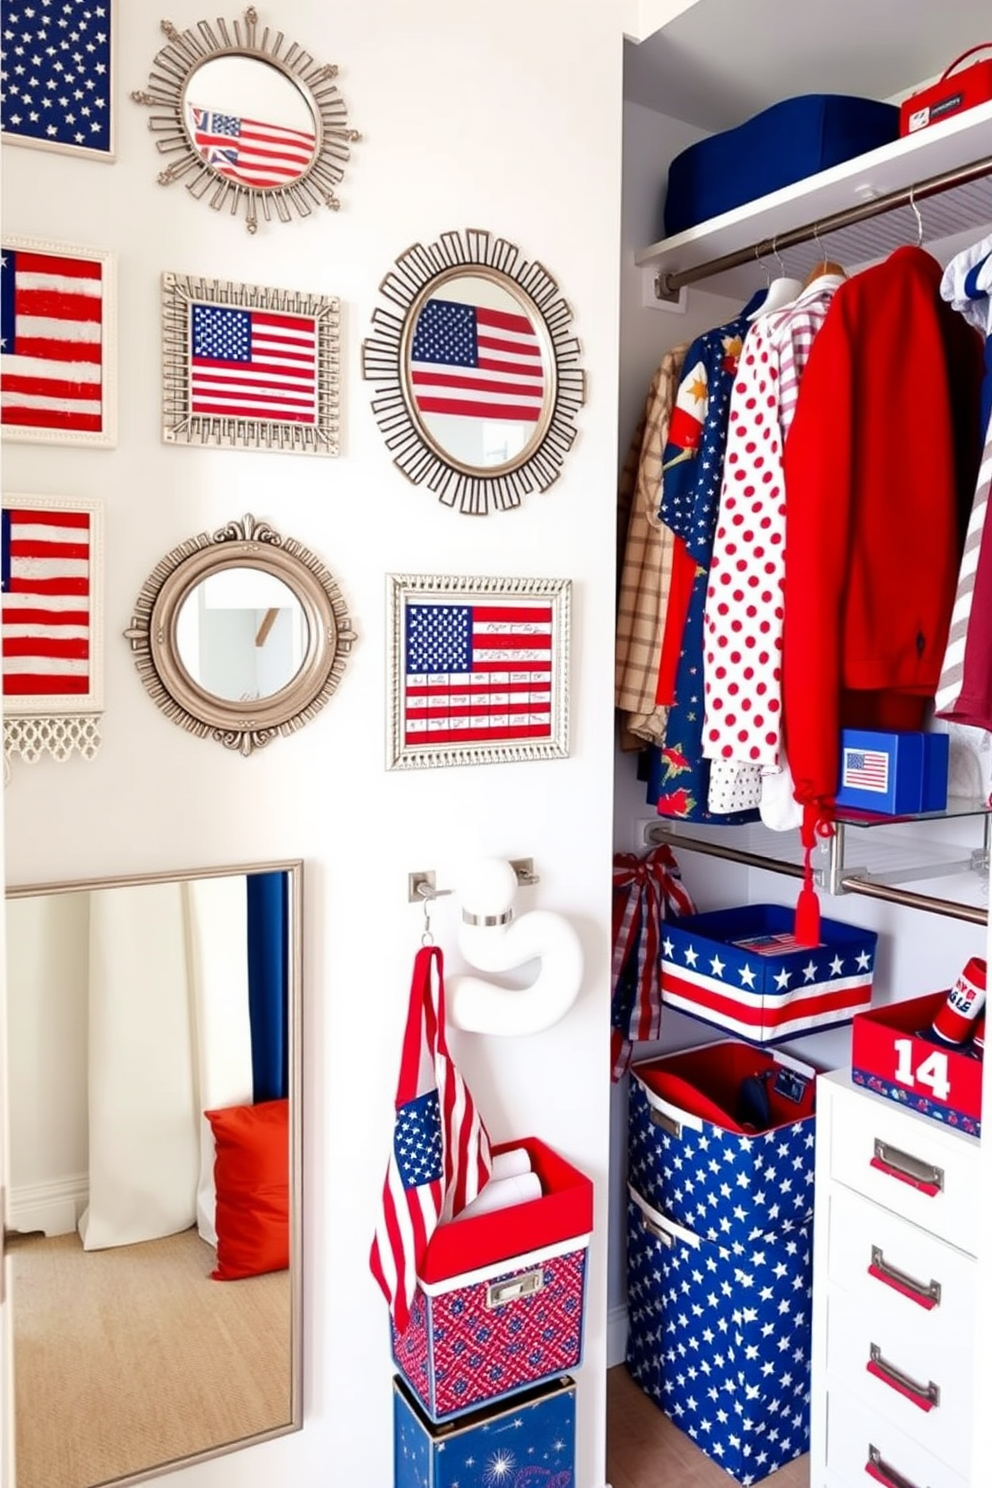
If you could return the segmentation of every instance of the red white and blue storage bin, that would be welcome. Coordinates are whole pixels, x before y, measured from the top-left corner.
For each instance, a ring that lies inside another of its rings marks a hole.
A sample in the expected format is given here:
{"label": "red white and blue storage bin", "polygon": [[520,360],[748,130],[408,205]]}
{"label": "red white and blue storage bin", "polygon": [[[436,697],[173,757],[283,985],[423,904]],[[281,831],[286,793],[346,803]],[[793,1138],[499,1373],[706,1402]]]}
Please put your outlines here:
{"label": "red white and blue storage bin", "polygon": [[[628,1321],[627,1367],[634,1380],[696,1445],[742,1485],[753,1485],[809,1449],[811,1304],[811,1224],[746,1243],[739,1235],[710,1240],[662,1215],[631,1187],[628,1205]],[[702,1166],[695,1170],[705,1192],[714,1183]]]}
{"label": "red white and blue storage bin", "polygon": [[494,1153],[523,1147],[541,1183],[542,1197],[438,1226],[420,1268],[409,1324],[401,1336],[392,1330],[393,1359],[430,1420],[440,1423],[566,1372],[581,1364],[588,1246],[592,1230],[593,1192],[592,1181],[536,1137],[494,1147]]}
{"label": "red white and blue storage bin", "polygon": [[507,1488],[571,1488],[575,1480],[575,1386],[572,1378],[565,1376],[517,1395],[512,1401],[473,1412],[443,1425],[430,1422],[402,1379],[394,1379],[394,1488]]}
{"label": "red white and blue storage bin", "polygon": [[[812,1216],[815,1143],[815,1070],[784,1054],[733,1041],[721,1041],[633,1065],[628,1116],[628,1174],[630,1183],[648,1206],[707,1239],[745,1243],[806,1224]],[[746,1081],[760,1084],[768,1104],[768,1127],[757,1132],[743,1103]]]}
{"label": "red white and blue storage bin", "polygon": [[851,1021],[854,1014],[870,1005],[877,934],[827,917],[820,920],[820,943],[813,947],[797,942],[794,935],[795,910],[785,906],[759,903],[672,919],[664,927],[661,991],[663,1004],[756,1043],[771,1043]]}

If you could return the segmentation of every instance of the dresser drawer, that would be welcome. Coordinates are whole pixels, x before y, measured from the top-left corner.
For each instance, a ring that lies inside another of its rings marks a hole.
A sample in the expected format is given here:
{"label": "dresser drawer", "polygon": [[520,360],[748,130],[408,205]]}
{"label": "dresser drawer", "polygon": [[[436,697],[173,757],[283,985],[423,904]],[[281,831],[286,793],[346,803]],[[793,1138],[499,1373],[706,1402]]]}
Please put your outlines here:
{"label": "dresser drawer", "polygon": [[826,1451],[827,1483],[842,1488],[879,1488],[969,1488],[968,1470],[955,1471],[903,1433],[889,1421],[872,1413],[852,1392],[832,1380],[828,1384],[826,1406]]}
{"label": "dresser drawer", "polygon": [[826,1269],[830,1287],[844,1291],[881,1336],[911,1328],[921,1357],[930,1358],[934,1351],[952,1351],[968,1368],[973,1354],[977,1261],[927,1232],[836,1184],[821,1201],[828,1204]]}
{"label": "dresser drawer", "polygon": [[973,1413],[972,1347],[968,1339],[959,1347],[952,1342],[925,1337],[916,1318],[882,1317],[861,1300],[837,1289],[828,1293],[826,1311],[826,1350],[825,1367],[827,1378],[848,1381],[873,1418],[888,1420],[900,1433],[960,1473],[965,1471],[970,1450]]}
{"label": "dresser drawer", "polygon": [[979,1176],[979,1140],[947,1129],[932,1120],[855,1087],[837,1087],[830,1102],[830,1173],[833,1178],[974,1256],[977,1252]]}

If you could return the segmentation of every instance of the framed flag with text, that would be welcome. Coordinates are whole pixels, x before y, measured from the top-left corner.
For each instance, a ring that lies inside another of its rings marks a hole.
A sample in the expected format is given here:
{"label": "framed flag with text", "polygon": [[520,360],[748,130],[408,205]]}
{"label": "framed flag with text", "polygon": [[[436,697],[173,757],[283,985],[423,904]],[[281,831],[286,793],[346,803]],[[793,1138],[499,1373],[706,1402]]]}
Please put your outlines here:
{"label": "framed flag with text", "polygon": [[163,277],[163,439],[169,443],[265,449],[317,455],[339,454],[339,300],[301,291],[272,289],[165,273]]}
{"label": "framed flag with text", "polygon": [[562,758],[568,755],[568,669],[571,581],[563,579],[389,575],[389,732],[386,767],[390,769]]}
{"label": "framed flag with text", "polygon": [[0,256],[0,421],[4,440],[39,443],[112,446],[116,443],[115,344],[116,340],[115,259],[111,251],[3,234]]}
{"label": "framed flag with text", "polygon": [[4,6],[4,24],[0,31],[0,59],[4,80],[4,104],[1,139],[7,142],[112,162],[115,157],[115,50],[116,0],[33,0],[25,4]]}
{"label": "framed flag with text", "polygon": [[2,668],[5,768],[14,753],[33,764],[46,754],[63,761],[76,752],[92,759],[100,744],[99,719],[102,712],[102,509],[96,501],[55,496],[4,495],[0,512],[0,626],[2,630]]}

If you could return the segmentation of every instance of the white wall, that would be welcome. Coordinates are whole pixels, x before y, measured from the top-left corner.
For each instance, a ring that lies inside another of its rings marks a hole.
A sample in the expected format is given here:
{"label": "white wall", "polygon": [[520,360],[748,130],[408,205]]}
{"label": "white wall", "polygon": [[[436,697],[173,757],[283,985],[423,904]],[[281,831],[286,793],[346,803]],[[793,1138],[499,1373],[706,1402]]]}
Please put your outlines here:
{"label": "white wall", "polygon": [[[296,856],[305,858],[305,1425],[304,1432],[177,1474],[174,1482],[205,1488],[391,1483],[390,1376],[385,1308],[365,1264],[390,1137],[393,1086],[411,958],[420,941],[420,911],[406,902],[406,873],[432,867],[448,883],[460,858],[477,854],[533,855],[542,881],[519,902],[568,912],[581,932],[588,968],[579,1004],[561,1026],[534,1038],[488,1044],[465,1035],[455,1047],[497,1139],[537,1132],[595,1178],[599,1216],[605,1217],[608,1125],[607,1044],[614,492],[616,460],[621,24],[607,0],[506,0],[455,7],[444,0],[376,0],[331,10],[310,0],[280,0],[277,14],[259,16],[339,68],[351,124],[363,132],[340,190],[342,211],[248,235],[242,223],[193,201],[179,184],[162,189],[145,110],[126,96],[144,85],[161,39],[157,6],[121,6],[118,163],[107,166],[14,147],[4,151],[4,226],[11,233],[112,246],[120,257],[120,443],[114,452],[11,445],[5,455],[4,490],[101,497],[106,511],[106,708],[103,749],[94,763],[15,765],[6,801],[6,877],[16,883]],[[452,227],[492,227],[549,267],[573,307],[590,389],[577,444],[554,488],[513,513],[475,520],[450,511],[394,470],[371,415],[359,357],[381,279],[399,251]],[[123,634],[144,577],[172,545],[250,510],[317,552],[338,579],[360,638],[337,694],[313,725],[248,760],[181,732],[157,711],[141,687]],[[567,761],[416,772],[385,772],[385,574],[396,571],[565,576],[574,580],[571,756]],[[159,280],[163,269],[340,295],[343,303],[343,456],[338,460],[162,446],[159,428]],[[605,1225],[593,1241],[585,1362],[580,1376],[578,1488],[600,1488],[604,1479]],[[455,905],[441,900],[434,928],[454,967]],[[200,18],[196,5],[170,14],[182,26]]]}

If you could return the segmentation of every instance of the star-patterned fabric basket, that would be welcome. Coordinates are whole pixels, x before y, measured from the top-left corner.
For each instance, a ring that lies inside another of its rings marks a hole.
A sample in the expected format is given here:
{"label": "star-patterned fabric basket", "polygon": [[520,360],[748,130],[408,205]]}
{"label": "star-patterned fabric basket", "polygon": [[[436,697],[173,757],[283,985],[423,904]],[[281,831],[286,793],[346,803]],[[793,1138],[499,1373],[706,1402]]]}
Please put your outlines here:
{"label": "star-patterned fabric basket", "polygon": [[663,948],[661,1002],[759,1045],[850,1022],[855,1013],[870,1006],[877,936],[874,932],[826,918],[820,920],[820,944],[813,946],[799,944],[794,937],[795,910],[786,906],[764,904],[743,906],[684,917],[667,925]]}
{"label": "star-patterned fabric basket", "polygon": [[[791,1057],[727,1040],[636,1064],[632,1069],[628,1123],[628,1177],[633,1186],[649,1206],[708,1240],[748,1243],[766,1235],[784,1233],[809,1221],[813,1207],[815,1128],[815,1071]],[[744,1101],[745,1082],[759,1081],[769,1107],[766,1129],[757,1132]]]}
{"label": "star-patterned fabric basket", "polygon": [[429,1421],[401,1379],[394,1379],[394,1488],[507,1488],[573,1488],[575,1477],[575,1383],[567,1374],[537,1388],[528,1390],[497,1406],[490,1406],[442,1426]]}
{"label": "star-patterned fabric basket", "polygon": [[748,1242],[737,1234],[712,1241],[658,1213],[632,1186],[628,1204],[628,1323],[627,1366],[633,1378],[683,1432],[745,1488],[761,1480],[809,1449],[811,1290],[811,1225],[800,1225],[788,1233]]}

